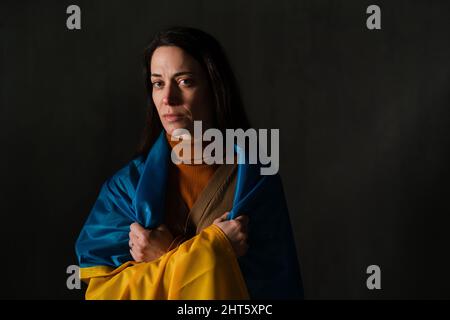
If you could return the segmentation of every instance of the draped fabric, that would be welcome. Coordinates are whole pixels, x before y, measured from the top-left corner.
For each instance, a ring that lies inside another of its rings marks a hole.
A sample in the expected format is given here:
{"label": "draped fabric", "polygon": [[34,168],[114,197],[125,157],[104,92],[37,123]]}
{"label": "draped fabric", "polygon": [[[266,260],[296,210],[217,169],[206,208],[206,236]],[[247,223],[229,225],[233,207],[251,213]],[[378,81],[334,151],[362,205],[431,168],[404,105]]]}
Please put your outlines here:
{"label": "draped fabric", "polygon": [[76,244],[76,250],[81,270],[81,278],[89,283],[86,298],[125,299],[242,299],[249,297],[258,299],[281,298],[301,298],[303,294],[297,255],[281,180],[278,174],[271,176],[261,176],[259,164],[248,164],[247,156],[241,147],[234,145],[239,163],[237,167],[236,182],[220,192],[232,191],[234,195],[229,217],[233,219],[241,214],[249,215],[249,249],[246,255],[237,259],[230,251],[230,245],[225,235],[215,225],[199,229],[197,235],[155,261],[144,263],[134,263],[130,254],[128,244],[129,225],[136,221],[147,229],[155,228],[164,221],[166,186],[170,149],[163,131],[146,157],[137,157],[105,182],[95,203],[82,229]]}
{"label": "draped fabric", "polygon": [[248,299],[248,292],[233,250],[226,236],[219,227],[212,225],[205,229],[198,235],[154,261],[144,263],[128,262],[115,269],[108,267],[94,267],[82,269],[81,277],[89,282],[88,288],[86,292],[86,299],[190,299],[200,299],[204,300],[217,299]]}

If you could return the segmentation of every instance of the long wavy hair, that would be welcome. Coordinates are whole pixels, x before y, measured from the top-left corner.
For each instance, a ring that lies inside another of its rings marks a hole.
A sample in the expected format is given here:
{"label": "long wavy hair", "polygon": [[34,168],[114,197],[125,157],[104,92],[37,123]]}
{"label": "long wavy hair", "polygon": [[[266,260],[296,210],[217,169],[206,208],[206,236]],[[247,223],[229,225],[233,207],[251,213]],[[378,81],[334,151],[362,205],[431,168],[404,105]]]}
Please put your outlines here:
{"label": "long wavy hair", "polygon": [[213,115],[217,128],[225,135],[225,129],[234,129],[241,128],[245,130],[251,127],[244,109],[242,100],[235,77],[223,49],[217,40],[210,35],[198,29],[186,27],[171,27],[156,34],[151,42],[144,51],[144,73],[148,107],[147,108],[145,124],[141,140],[138,146],[137,155],[146,155],[163,129],[157,110],[152,98],[151,72],[150,68],[152,55],[157,48],[163,46],[175,46],[181,48],[199,62],[207,76],[214,100],[213,111]]}

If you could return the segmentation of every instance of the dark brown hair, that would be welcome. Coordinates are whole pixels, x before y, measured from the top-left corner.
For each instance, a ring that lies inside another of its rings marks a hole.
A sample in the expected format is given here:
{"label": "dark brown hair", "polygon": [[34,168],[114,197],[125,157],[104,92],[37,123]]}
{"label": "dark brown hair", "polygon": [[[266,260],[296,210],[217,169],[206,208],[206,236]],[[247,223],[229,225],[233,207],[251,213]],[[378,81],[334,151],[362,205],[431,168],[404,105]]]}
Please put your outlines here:
{"label": "dark brown hair", "polygon": [[175,46],[181,48],[199,62],[207,75],[209,84],[214,100],[214,107],[213,114],[217,128],[225,134],[225,128],[234,129],[241,128],[245,130],[251,127],[244,110],[241,97],[238,88],[236,80],[224,51],[216,39],[210,35],[200,30],[187,27],[171,27],[171,28],[158,32],[145,50],[144,55],[144,73],[148,104],[145,125],[142,137],[137,151],[137,155],[146,155],[153,144],[163,129],[157,110],[152,98],[152,87],[150,79],[151,70],[150,69],[151,58],[154,52],[158,47],[165,46]]}

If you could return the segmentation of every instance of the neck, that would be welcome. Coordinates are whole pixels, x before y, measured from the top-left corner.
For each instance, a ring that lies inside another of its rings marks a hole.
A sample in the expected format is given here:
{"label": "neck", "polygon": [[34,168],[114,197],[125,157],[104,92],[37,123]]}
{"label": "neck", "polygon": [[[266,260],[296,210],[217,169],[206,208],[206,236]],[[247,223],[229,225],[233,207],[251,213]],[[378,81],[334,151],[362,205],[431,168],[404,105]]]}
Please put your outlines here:
{"label": "neck", "polygon": [[[177,157],[184,163],[191,164],[205,164],[204,161],[203,152],[205,148],[209,143],[200,139],[195,139],[190,136],[172,136],[166,132],[166,138],[172,150],[177,146],[176,153]],[[188,151],[184,154],[186,150],[190,150],[190,155]],[[180,149],[182,151],[180,154]]]}

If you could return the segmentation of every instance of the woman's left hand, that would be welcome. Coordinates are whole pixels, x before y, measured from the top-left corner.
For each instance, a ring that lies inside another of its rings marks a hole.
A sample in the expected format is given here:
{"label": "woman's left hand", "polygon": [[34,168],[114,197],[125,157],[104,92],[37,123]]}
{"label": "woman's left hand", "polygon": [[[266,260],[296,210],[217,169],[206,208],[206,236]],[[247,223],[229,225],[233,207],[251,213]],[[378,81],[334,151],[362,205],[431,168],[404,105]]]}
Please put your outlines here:
{"label": "woman's left hand", "polygon": [[144,228],[136,222],[130,225],[129,241],[130,251],[133,258],[136,262],[148,262],[159,258],[167,252],[173,240],[173,236],[165,225],[161,225],[157,228],[148,230]]}

